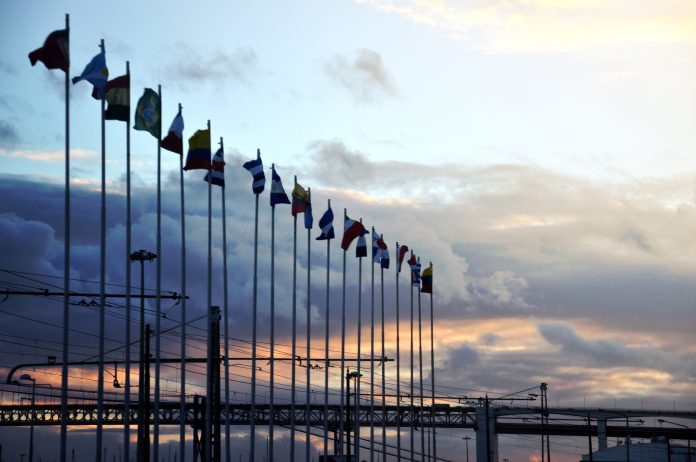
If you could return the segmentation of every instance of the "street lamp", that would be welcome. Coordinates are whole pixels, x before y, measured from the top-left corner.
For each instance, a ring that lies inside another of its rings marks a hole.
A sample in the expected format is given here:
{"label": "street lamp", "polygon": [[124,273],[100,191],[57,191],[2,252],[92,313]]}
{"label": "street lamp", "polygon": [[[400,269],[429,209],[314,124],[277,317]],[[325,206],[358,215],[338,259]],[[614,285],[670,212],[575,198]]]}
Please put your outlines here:
{"label": "street lamp", "polygon": [[32,382],[31,412],[30,436],[29,445],[29,457],[28,462],[33,462],[34,432],[34,422],[36,418],[35,405],[35,392],[36,380],[30,375],[25,373],[20,376],[19,380],[30,381]]}
{"label": "street lamp", "polygon": [[466,450],[466,462],[469,462],[469,452],[468,441],[472,439],[470,436],[466,436],[462,438],[465,442]]}
{"label": "street lamp", "polygon": [[[683,424],[677,423],[672,421],[668,421],[663,419],[659,419],[656,421],[661,424],[666,423],[682,427],[687,429],[687,430],[691,428]],[[691,453],[690,436],[687,436],[687,447],[688,453],[687,458],[687,462],[691,462]]]}

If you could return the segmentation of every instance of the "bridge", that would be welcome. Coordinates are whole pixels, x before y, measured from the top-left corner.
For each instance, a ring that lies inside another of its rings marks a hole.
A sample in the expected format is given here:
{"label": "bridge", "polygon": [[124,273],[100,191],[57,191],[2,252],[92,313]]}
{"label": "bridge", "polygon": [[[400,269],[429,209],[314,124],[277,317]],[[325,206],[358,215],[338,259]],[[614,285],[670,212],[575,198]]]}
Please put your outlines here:
{"label": "bridge", "polygon": [[[375,405],[374,410],[368,404],[359,407],[359,425],[368,428],[372,419],[375,426],[400,427],[406,432],[410,427],[460,428],[476,430],[478,460],[486,460],[486,447],[490,444],[492,456],[497,454],[497,434],[576,436],[590,436],[598,438],[598,448],[606,448],[608,437],[628,437],[648,439],[657,436],[683,440],[696,439],[696,428],[656,427],[642,424],[642,418],[667,418],[696,420],[696,412],[685,412],[660,410],[548,408],[548,415],[564,418],[564,423],[540,423],[541,407],[517,407],[453,406],[437,404],[433,407],[388,406]],[[0,405],[0,427],[13,426],[41,426],[60,425],[60,405],[37,404],[34,410],[31,405]],[[205,425],[205,407],[197,402],[187,402],[182,416],[180,402],[160,402],[159,411],[159,425],[178,425],[183,418],[188,426],[200,431]],[[294,423],[296,427],[304,427],[308,419],[311,427],[323,428],[326,416],[335,439],[339,427],[340,405],[334,404],[328,406],[297,404],[294,408]],[[75,426],[97,425],[97,407],[95,403],[68,405],[68,425]],[[235,403],[229,406],[229,414],[225,413],[223,404],[219,408],[220,422],[236,426],[248,426],[251,421],[251,405]],[[104,425],[120,426],[124,425],[124,404],[104,403]],[[293,410],[289,404],[273,405],[273,423],[279,426],[291,426]],[[271,423],[271,407],[267,404],[256,404],[255,423],[262,426]],[[135,423],[144,416],[136,403],[130,406],[130,422]],[[147,416],[150,422],[155,421],[151,406]]]}

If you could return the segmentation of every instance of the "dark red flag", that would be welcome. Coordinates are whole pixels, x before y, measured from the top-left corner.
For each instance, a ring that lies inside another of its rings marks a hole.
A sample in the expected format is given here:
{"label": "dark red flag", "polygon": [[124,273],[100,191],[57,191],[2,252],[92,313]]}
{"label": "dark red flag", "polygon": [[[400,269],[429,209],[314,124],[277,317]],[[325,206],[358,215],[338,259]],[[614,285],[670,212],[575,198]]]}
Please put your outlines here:
{"label": "dark red flag", "polygon": [[28,54],[32,67],[39,61],[43,62],[47,69],[60,69],[67,72],[69,65],[69,34],[67,29],[53,31],[46,39],[43,46]]}

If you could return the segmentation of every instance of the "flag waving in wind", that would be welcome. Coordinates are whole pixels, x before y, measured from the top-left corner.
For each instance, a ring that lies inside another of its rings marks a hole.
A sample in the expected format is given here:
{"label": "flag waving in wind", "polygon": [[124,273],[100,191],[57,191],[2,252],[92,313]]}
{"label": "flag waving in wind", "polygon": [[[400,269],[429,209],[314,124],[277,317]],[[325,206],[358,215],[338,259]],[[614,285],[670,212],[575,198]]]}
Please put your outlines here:
{"label": "flag waving in wind", "polygon": [[159,140],[161,132],[161,105],[160,98],[157,92],[149,88],[145,88],[143,94],[139,100],[136,107],[134,129],[137,130],[146,131]]}
{"label": "flag waving in wind", "polygon": [[343,250],[347,250],[354,239],[367,233],[367,231],[363,225],[360,221],[352,220],[346,215],[344,218],[344,232],[342,240],[341,247]]}
{"label": "flag waving in wind", "polygon": [[178,154],[183,155],[183,137],[184,121],[180,110],[171,123],[167,136],[161,141],[161,146],[162,148]]}
{"label": "flag waving in wind", "polygon": [[383,241],[381,234],[377,233],[373,227],[372,236],[372,257],[373,263],[379,263],[382,268],[389,269],[389,255],[386,243]]}
{"label": "flag waving in wind", "polygon": [[397,262],[397,272],[401,273],[401,269],[404,258],[409,249],[407,245],[400,245],[397,249],[397,256],[396,254]]}
{"label": "flag waving in wind", "polygon": [[260,148],[257,152],[257,158],[253,160],[248,161],[242,166],[251,173],[253,177],[252,188],[254,194],[258,194],[262,193],[265,187],[265,174],[264,174],[262,161],[260,155]]}
{"label": "flag waving in wind", "polygon": [[327,240],[334,239],[335,235],[333,226],[333,222],[334,216],[331,208],[329,207],[319,220],[319,227],[321,230],[321,235],[315,239],[318,240]]}
{"label": "flag waving in wind", "polygon": [[82,80],[85,80],[91,83],[98,91],[99,99],[105,98],[105,88],[108,77],[108,71],[105,58],[105,53],[102,51],[94,57],[87,65],[80,76],[74,77],[72,80],[73,85]]}
{"label": "flag waving in wind", "polygon": [[210,181],[211,184],[219,186],[223,188],[225,187],[224,172],[224,164],[225,166],[223,149],[219,148],[213,157],[212,162],[211,171],[204,176],[204,181]]}
{"label": "flag waving in wind", "polygon": [[189,139],[189,149],[187,154],[186,165],[182,168],[186,171],[194,169],[203,169],[207,170],[211,167],[211,162],[210,158],[211,154],[211,146],[210,129],[205,129],[203,130],[197,130]]}
{"label": "flag waving in wind", "polygon": [[420,287],[420,276],[421,278],[420,271],[421,267],[420,260],[416,258],[416,256],[412,253],[410,258],[407,263],[409,264],[411,271],[411,280],[412,286]]}
{"label": "flag waving in wind", "polygon": [[[106,82],[105,89],[105,98],[107,105],[105,112],[105,120],[116,120],[128,122],[130,113],[130,75],[126,74],[115,78]],[[92,97],[96,99],[101,99],[97,87],[95,86],[92,93]]]}
{"label": "flag waving in wind", "polygon": [[361,234],[358,238],[358,240],[356,246],[356,257],[358,258],[362,258],[367,256],[367,246],[365,236],[366,232],[365,234]]}
{"label": "flag waving in wind", "polygon": [[293,216],[295,216],[300,213],[305,213],[309,203],[309,195],[308,191],[303,188],[299,183],[295,183],[292,193],[292,203],[291,212]]}
{"label": "flag waving in wind", "polygon": [[423,270],[421,276],[422,284],[421,293],[432,293],[432,286],[433,270],[432,265]]}
{"label": "flag waving in wind", "polygon": [[285,191],[280,177],[273,166],[272,169],[272,178],[270,198],[270,205],[273,207],[278,204],[290,204],[290,201]]}
{"label": "flag waving in wind", "polygon": [[39,61],[43,62],[47,69],[59,69],[67,72],[69,65],[69,31],[66,29],[55,31],[49,34],[42,47],[35,50],[28,54],[32,67]]}

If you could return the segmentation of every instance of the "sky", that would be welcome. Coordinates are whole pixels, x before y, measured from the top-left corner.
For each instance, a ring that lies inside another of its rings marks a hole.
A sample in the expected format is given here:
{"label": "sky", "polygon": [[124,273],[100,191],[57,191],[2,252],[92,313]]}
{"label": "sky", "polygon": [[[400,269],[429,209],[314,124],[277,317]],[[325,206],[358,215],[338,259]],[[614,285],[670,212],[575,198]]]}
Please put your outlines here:
{"label": "sky", "polygon": [[[240,166],[260,149],[266,168],[273,162],[290,192],[294,177],[312,191],[315,224],[330,198],[339,238],[341,209],[383,233],[394,260],[394,242],[405,243],[434,268],[435,371],[438,387],[454,395],[505,394],[548,382],[551,405],[696,410],[696,134],[696,5],[691,1],[501,0],[368,0],[299,2],[122,2],[98,6],[85,1],[0,3],[0,146],[0,268],[4,287],[59,285],[63,269],[64,96],[62,72],[31,66],[26,56],[71,15],[71,75],[78,75],[104,39],[110,77],[121,75],[130,61],[133,106],[145,87],[162,88],[164,131],[182,103],[186,138],[210,120],[213,140],[224,137],[230,298],[230,331],[237,352],[247,352],[251,319],[254,202],[249,174]],[[96,291],[99,277],[99,203],[101,155],[99,107],[86,81],[71,86],[72,277],[82,291]],[[11,296],[0,303],[0,370],[60,352],[60,301]],[[125,124],[108,120],[106,132],[107,222],[107,281],[118,291],[125,282]],[[133,248],[155,249],[157,144],[149,134],[132,130]],[[187,267],[190,320],[205,313],[207,198],[201,171],[186,172]],[[179,158],[162,151],[162,288],[180,292]],[[298,248],[298,328],[304,334],[308,293],[314,344],[323,348],[326,249],[312,238],[310,291],[306,288],[307,237],[300,225]],[[292,216],[280,205],[276,217],[276,299],[280,345],[290,344],[292,281]],[[259,198],[259,335],[267,342],[270,298],[270,211],[267,189]],[[75,358],[88,357],[94,346],[95,309],[74,307]],[[350,250],[347,265],[349,351],[356,353],[358,263]],[[332,349],[338,342],[342,254],[336,240],[331,247]],[[219,190],[214,190],[214,301],[222,306],[222,246]],[[536,440],[501,437],[501,457],[531,462],[540,458]],[[395,352],[394,268],[384,275],[387,356]],[[107,348],[123,344],[123,307],[110,308]],[[446,430],[438,447],[452,461],[461,456],[463,431]],[[572,440],[558,442],[558,460],[578,460],[585,443]],[[12,441],[26,429],[2,429],[0,441],[11,458],[23,450]],[[371,310],[370,263],[363,262],[363,316]],[[168,302],[163,326],[175,328],[181,307]],[[74,386],[94,389],[95,372],[84,369]],[[241,371],[235,390],[243,402],[250,373]],[[167,369],[167,393],[177,391],[176,369]],[[42,429],[38,434],[49,449],[58,429]],[[237,429],[235,449],[244,454],[247,442],[243,429]],[[20,400],[19,390],[4,388],[2,402]],[[401,309],[409,309],[405,275],[401,279]],[[146,266],[146,286],[154,288],[154,265]],[[33,371],[45,383],[58,384],[58,376]],[[165,339],[167,354],[179,351],[175,337]],[[89,437],[74,430],[70,439],[89,443]],[[115,448],[119,437],[115,432],[106,438]],[[363,325],[363,353],[370,345]],[[191,354],[201,354],[192,336]],[[203,320],[192,327],[200,337]],[[278,446],[289,444],[281,433]]]}

